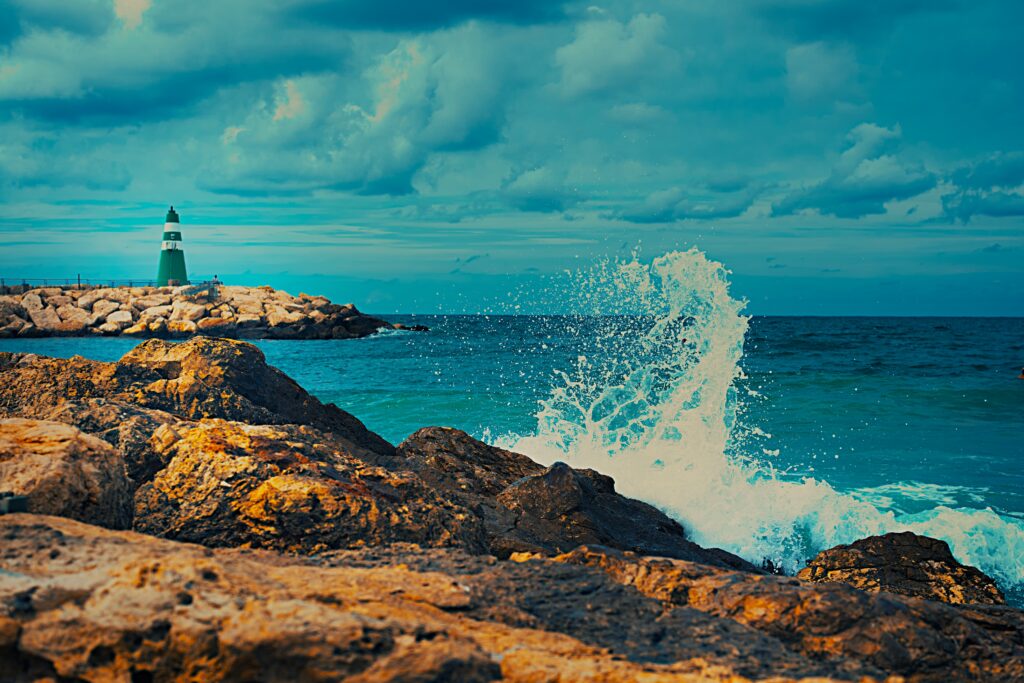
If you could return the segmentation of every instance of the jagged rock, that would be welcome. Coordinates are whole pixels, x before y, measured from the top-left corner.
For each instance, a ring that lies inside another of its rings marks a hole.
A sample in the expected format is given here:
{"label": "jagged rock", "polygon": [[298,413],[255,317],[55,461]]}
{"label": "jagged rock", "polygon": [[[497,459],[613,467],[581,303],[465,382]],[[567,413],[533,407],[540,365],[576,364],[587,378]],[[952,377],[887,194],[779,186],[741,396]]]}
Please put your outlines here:
{"label": "jagged rock", "polygon": [[458,430],[428,427],[418,431],[399,446],[396,459],[377,458],[381,464],[413,470],[430,485],[478,514],[486,524],[490,552],[502,558],[517,552],[553,554],[569,550],[583,543],[599,543],[628,550],[706,562],[712,564],[759,571],[747,562],[725,551],[702,548],[687,540],[684,528],[650,505],[615,493],[613,479],[590,470],[576,470],[562,463],[545,468],[525,456],[489,446]]}
{"label": "jagged rock", "polygon": [[867,591],[883,591],[955,604],[1005,604],[1005,599],[995,582],[976,568],[960,564],[953,556],[947,544],[943,541],[906,532],[869,537],[847,545],[841,545],[819,553],[797,576],[806,581],[844,583]]}
{"label": "jagged rock", "polygon": [[0,419],[0,489],[27,497],[30,512],[65,516],[113,528],[129,528],[132,517],[131,491],[122,456],[107,443],[64,423],[16,418]]}
{"label": "jagged rock", "polygon": [[254,426],[220,420],[204,420],[196,424],[159,427],[150,441],[168,465],[136,493],[136,529],[150,534],[213,546],[239,546],[269,548],[283,551],[306,552],[406,541],[428,546],[458,546],[481,552],[484,547],[482,527],[477,517],[445,499],[412,473],[391,471],[370,465],[353,455],[350,443],[305,426]]}
{"label": "jagged rock", "polygon": [[900,675],[913,682],[1024,680],[1024,617],[1019,610],[990,606],[979,606],[966,610],[938,603],[884,593],[868,593],[840,584],[813,584],[786,577],[736,572],[678,560],[644,557],[600,547],[583,547],[558,557],[554,561],[602,568],[612,578],[672,607],[685,605],[719,618],[730,619],[766,634],[794,652],[831,665],[848,675]]}
{"label": "jagged rock", "polygon": [[152,338],[138,345],[117,363],[105,363],[78,358],[56,359],[0,352],[0,414],[15,416],[38,416],[71,400],[102,398],[133,404],[141,408],[162,410],[185,420],[215,417],[254,424],[306,424],[352,442],[352,450],[360,457],[394,453],[394,447],[367,429],[359,420],[331,404],[325,406],[279,370],[268,365],[261,351],[249,343],[229,340],[200,337],[176,344]]}
{"label": "jagged rock", "polygon": [[643,586],[586,559],[595,549],[555,561],[501,562],[456,551],[399,546],[327,553],[307,558],[258,551],[212,550],[126,532],[109,531],[62,518],[15,514],[0,517],[0,669],[15,683],[51,678],[95,680],[161,680],[172,675],[190,680],[461,681],[567,681],[673,683],[881,681],[902,671],[909,683],[1019,680],[1021,673],[1021,623],[1008,608],[976,607],[967,612],[952,606],[861,592],[842,585],[818,585],[661,559],[641,569],[654,581],[663,565],[675,572],[676,595],[691,600],[689,605],[649,595]]}
{"label": "jagged rock", "polygon": [[122,400],[110,400],[103,398],[87,398],[80,400],[69,400],[49,409],[43,409],[38,413],[40,418],[63,422],[104,440],[116,448],[123,456],[129,477],[135,487],[152,479],[155,474],[166,466],[169,459],[167,453],[156,444],[151,443],[151,438],[160,426],[177,424],[183,421],[169,413],[155,409],[142,408]]}

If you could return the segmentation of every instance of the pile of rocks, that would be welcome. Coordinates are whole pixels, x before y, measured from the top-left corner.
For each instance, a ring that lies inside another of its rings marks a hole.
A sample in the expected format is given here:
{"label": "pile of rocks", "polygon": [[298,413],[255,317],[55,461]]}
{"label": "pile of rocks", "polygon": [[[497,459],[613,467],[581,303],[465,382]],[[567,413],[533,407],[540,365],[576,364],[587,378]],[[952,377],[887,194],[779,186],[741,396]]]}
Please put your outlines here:
{"label": "pile of rocks", "polygon": [[353,304],[339,305],[322,296],[296,295],[266,287],[219,286],[202,289],[194,287],[131,287],[80,289],[54,287],[34,289],[19,295],[0,296],[0,337],[121,335],[141,337],[176,338],[204,335],[232,338],[341,339],[364,337],[383,329],[411,329],[360,313]]}
{"label": "pile of rocks", "polygon": [[651,506],[620,495],[608,476],[559,463],[546,467],[523,455],[493,447],[451,428],[422,428],[396,448],[337,406],[322,403],[266,361],[259,349],[245,342],[200,337],[178,344],[156,339],[144,341],[116,363],[0,353],[0,488],[27,499],[27,511],[0,515],[0,679],[17,683],[42,680],[479,681],[709,682],[788,681],[930,682],[1024,680],[1024,613],[1006,606],[990,578],[955,561],[943,543],[909,534],[876,537],[825,552],[806,571],[809,580],[768,574],[736,556],[690,542],[685,528]]}

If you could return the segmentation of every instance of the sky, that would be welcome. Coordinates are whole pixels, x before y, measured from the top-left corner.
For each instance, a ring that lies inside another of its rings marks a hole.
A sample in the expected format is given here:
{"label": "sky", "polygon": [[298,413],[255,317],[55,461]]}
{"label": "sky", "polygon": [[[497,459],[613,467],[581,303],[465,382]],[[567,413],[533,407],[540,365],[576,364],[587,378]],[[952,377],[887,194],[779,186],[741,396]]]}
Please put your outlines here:
{"label": "sky", "polygon": [[698,247],[731,269],[734,293],[747,298],[753,314],[876,315],[1024,315],[1024,4],[1016,0],[601,0],[561,3],[550,0],[0,0],[0,278],[153,278],[164,216],[170,203],[179,211],[191,277],[325,294],[372,312],[558,312],[563,274],[599,260]]}

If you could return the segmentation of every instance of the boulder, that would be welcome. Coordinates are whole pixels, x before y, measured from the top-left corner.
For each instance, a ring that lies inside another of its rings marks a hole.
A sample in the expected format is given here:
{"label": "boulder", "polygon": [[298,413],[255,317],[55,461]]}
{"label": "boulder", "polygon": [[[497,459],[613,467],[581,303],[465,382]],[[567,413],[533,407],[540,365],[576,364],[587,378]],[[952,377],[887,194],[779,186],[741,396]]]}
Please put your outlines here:
{"label": "boulder", "polygon": [[168,305],[158,305],[156,306],[148,307],[143,309],[140,314],[140,318],[149,319],[162,318],[166,318],[171,315],[172,307]]}
{"label": "boulder", "polygon": [[0,480],[3,490],[26,496],[30,512],[63,516],[113,528],[129,528],[132,517],[132,498],[123,456],[107,443],[64,423],[16,418],[0,419]]}
{"label": "boulder", "polygon": [[122,334],[126,336],[143,336],[149,334],[149,323],[143,321],[135,324],[122,330]]}
{"label": "boulder", "polygon": [[58,326],[61,321],[59,316],[54,308],[50,307],[42,308],[32,308],[26,307],[32,322],[35,326],[42,330],[53,330]]}
{"label": "boulder", "polygon": [[106,316],[106,324],[116,325],[120,330],[131,326],[134,322],[132,312],[127,310],[117,310]]}
{"label": "boulder", "polygon": [[84,327],[90,317],[89,313],[72,304],[65,304],[57,309],[57,313],[62,322],[75,322],[79,323]]}
{"label": "boulder", "polygon": [[228,334],[234,330],[235,322],[232,318],[224,318],[220,317],[214,318],[202,318],[197,324],[197,329],[200,333],[218,336]]}
{"label": "boulder", "polygon": [[799,579],[818,583],[831,582],[842,583],[873,592],[882,591],[954,604],[1005,604],[1005,598],[993,580],[975,568],[961,564],[953,556],[946,542],[908,532],[869,537],[847,545],[841,545],[819,553],[798,575]]}
{"label": "boulder", "polygon": [[101,324],[95,328],[99,333],[106,335],[114,335],[119,334],[122,328],[118,323],[108,321]]}
{"label": "boulder", "polygon": [[59,309],[62,307],[70,305],[74,303],[73,298],[62,293],[63,294],[46,297],[46,305]]}
{"label": "boulder", "polygon": [[105,299],[107,294],[110,290],[102,288],[85,290],[77,299],[77,306],[86,310],[91,310],[96,302]]}
{"label": "boulder", "polygon": [[367,464],[353,453],[350,442],[302,425],[254,426],[220,420],[204,420],[198,423],[161,426],[150,440],[167,465],[136,493],[136,530],[159,536],[211,546],[246,546],[304,553],[405,541],[427,546],[458,546],[481,552],[484,546],[482,528],[476,517],[443,497],[410,472],[394,472]]}
{"label": "boulder", "polygon": [[170,316],[170,321],[185,320],[195,322],[207,315],[207,308],[202,304],[179,299],[174,302]]}
{"label": "boulder", "polygon": [[120,304],[106,299],[102,299],[94,302],[91,307],[92,313],[92,318],[97,322],[105,321],[108,315],[120,309]]}
{"label": "boulder", "polygon": [[265,322],[261,315],[242,314],[237,315],[236,322],[237,327],[242,328],[248,328],[262,326]]}
{"label": "boulder", "polygon": [[266,319],[268,324],[272,327],[297,324],[306,317],[301,311],[290,311],[277,304],[272,304],[267,307]]}
{"label": "boulder", "polygon": [[21,299],[21,305],[28,311],[37,311],[43,309],[44,305],[40,296],[36,291],[30,291],[25,293]]}
{"label": "boulder", "polygon": [[688,540],[682,526],[648,504],[616,494],[613,480],[592,470],[576,470],[560,462],[546,469],[526,456],[486,445],[459,430],[434,427],[419,430],[400,445],[394,458],[380,457],[374,461],[394,469],[410,469],[439,492],[478,514],[485,521],[489,551],[501,558],[523,552],[554,555],[587,543],[598,543],[612,547],[754,571],[760,571],[737,556],[717,549],[704,549]]}
{"label": "boulder", "polygon": [[149,308],[166,306],[171,304],[171,297],[166,294],[150,294],[134,298],[131,302],[134,307],[140,310],[151,309]]}
{"label": "boulder", "polygon": [[166,325],[166,329],[169,334],[179,337],[188,336],[195,334],[198,328],[195,322],[188,320],[169,320]]}

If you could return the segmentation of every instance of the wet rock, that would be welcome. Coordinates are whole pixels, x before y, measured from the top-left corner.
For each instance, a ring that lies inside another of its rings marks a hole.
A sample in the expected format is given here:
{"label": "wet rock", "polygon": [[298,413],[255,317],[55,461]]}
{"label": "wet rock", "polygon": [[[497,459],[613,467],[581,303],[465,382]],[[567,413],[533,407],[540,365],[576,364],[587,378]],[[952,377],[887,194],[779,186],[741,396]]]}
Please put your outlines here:
{"label": "wet rock", "polygon": [[465,509],[445,499],[410,472],[394,472],[367,464],[352,453],[350,443],[305,426],[254,426],[219,420],[204,420],[196,424],[165,425],[157,430],[150,441],[168,465],[136,493],[136,529],[150,534],[213,546],[247,546],[306,553],[325,550],[406,541],[432,546],[459,546],[482,552],[484,545],[481,522]]}
{"label": "wet rock", "polygon": [[396,460],[378,459],[381,464],[410,469],[435,488],[478,514],[484,521],[488,532],[490,552],[504,558],[518,552],[553,554],[567,551],[583,543],[596,543],[651,554],[695,560],[752,571],[759,571],[749,563],[725,551],[701,548],[688,540],[682,526],[651,506],[615,493],[613,479],[590,470],[576,470],[562,463],[545,468],[523,455],[489,446],[458,430],[441,428],[428,428],[417,431],[398,447]]}
{"label": "wet rock", "polygon": [[601,547],[584,547],[558,557],[554,561],[598,567],[619,582],[671,606],[686,605],[718,618],[731,619],[777,640],[787,649],[824,663],[849,676],[871,675],[875,676],[898,675],[915,682],[1024,680],[1024,620],[1020,611],[990,606],[973,606],[970,610],[886,593],[869,593],[839,584],[813,584],[791,578],[731,571],[683,561],[639,556]]}
{"label": "wet rock", "polygon": [[122,456],[107,443],[60,422],[10,418],[0,420],[0,489],[28,497],[28,505],[31,512],[64,516],[112,528],[130,528],[132,516],[131,489]]}
{"label": "wet rock", "polygon": [[797,576],[806,581],[844,583],[867,591],[883,591],[955,604],[1005,604],[1005,598],[993,580],[976,568],[960,564],[953,556],[947,544],[943,541],[906,532],[869,537],[847,545],[841,545],[819,553]]}

